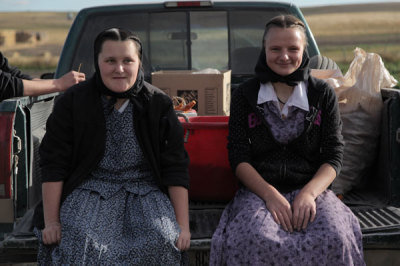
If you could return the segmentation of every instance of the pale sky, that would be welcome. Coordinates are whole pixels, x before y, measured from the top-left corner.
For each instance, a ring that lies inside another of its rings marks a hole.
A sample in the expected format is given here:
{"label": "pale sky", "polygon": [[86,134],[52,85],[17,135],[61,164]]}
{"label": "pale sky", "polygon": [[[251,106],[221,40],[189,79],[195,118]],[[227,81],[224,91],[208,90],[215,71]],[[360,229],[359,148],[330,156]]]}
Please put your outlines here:
{"label": "pale sky", "polygon": [[[153,2],[148,0],[101,0],[0,0],[0,12],[9,11],[78,11],[83,8],[102,5],[124,4],[136,2],[138,3],[149,2]],[[288,2],[292,2],[300,7],[304,7],[328,5],[336,5],[360,3],[369,3],[392,2],[400,2],[400,0],[294,0],[290,1]]]}

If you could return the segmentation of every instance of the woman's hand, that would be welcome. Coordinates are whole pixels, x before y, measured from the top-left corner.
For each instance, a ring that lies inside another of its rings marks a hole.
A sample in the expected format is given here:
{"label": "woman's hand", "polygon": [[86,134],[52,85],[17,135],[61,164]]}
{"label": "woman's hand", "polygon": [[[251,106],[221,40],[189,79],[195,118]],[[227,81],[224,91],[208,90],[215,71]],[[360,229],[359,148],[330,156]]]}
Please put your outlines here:
{"label": "woman's hand", "polygon": [[181,227],[181,231],[178,239],[176,243],[176,247],[180,250],[183,251],[189,249],[190,245],[190,242],[191,236],[189,228],[185,228]]}
{"label": "woman's hand", "polygon": [[42,237],[43,243],[47,245],[54,244],[58,244],[61,240],[61,227],[59,215],[61,197],[63,185],[63,181],[59,181],[55,182],[46,182],[42,183],[42,188],[43,208],[45,227],[42,231]]}
{"label": "woman's hand", "polygon": [[190,239],[191,237],[189,225],[189,220],[188,191],[186,188],[178,186],[168,186],[168,190],[170,197],[171,202],[175,212],[177,222],[181,230],[180,234],[176,243],[176,247],[181,251],[186,250],[190,247]]}
{"label": "woman's hand", "polygon": [[314,197],[310,194],[302,191],[300,191],[295,198],[293,204],[292,209],[293,207],[293,215],[292,222],[294,229],[300,231],[301,229],[304,230],[306,229],[309,223],[309,222],[313,222],[315,220],[316,212],[316,205]]}
{"label": "woman's hand", "polygon": [[292,212],[290,204],[286,199],[281,193],[275,189],[273,189],[268,197],[265,199],[266,205],[272,216],[275,222],[279,225],[281,225],[284,230],[289,232],[293,232],[292,219]]}
{"label": "woman's hand", "polygon": [[59,244],[61,240],[61,224],[58,222],[54,222],[45,226],[45,227],[42,231],[42,239],[44,244],[47,245],[55,244]]}
{"label": "woman's hand", "polygon": [[315,200],[320,194],[326,190],[336,177],[336,170],[332,166],[327,163],[323,163],[320,167],[317,172],[314,176],[303,188],[298,194],[295,198],[292,205],[293,213],[293,219],[292,224],[296,230],[306,229],[309,223],[314,221],[316,216],[316,204]]}
{"label": "woman's hand", "polygon": [[85,73],[73,71],[70,71],[58,79],[54,80],[57,88],[58,88],[58,91],[64,91],[70,87],[76,84],[85,80]]}
{"label": "woman's hand", "polygon": [[236,175],[241,182],[251,191],[264,200],[267,208],[271,214],[275,222],[279,225],[286,231],[293,232],[292,221],[292,213],[290,204],[282,194],[274,187],[266,182],[256,170],[253,166],[246,162],[241,162],[236,168]]}

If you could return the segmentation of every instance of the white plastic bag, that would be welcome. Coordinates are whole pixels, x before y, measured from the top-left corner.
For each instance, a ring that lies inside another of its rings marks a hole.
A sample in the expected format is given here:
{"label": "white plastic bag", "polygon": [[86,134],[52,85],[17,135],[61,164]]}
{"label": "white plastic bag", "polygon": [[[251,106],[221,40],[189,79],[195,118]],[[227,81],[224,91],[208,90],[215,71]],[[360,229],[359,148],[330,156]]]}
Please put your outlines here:
{"label": "white plastic bag", "polygon": [[334,88],[338,98],[340,111],[343,124],[342,134],[345,142],[343,164],[341,172],[332,185],[332,190],[337,194],[344,194],[354,188],[362,186],[370,171],[378,152],[378,146],[380,134],[380,122],[383,103],[381,95],[381,89],[391,87],[398,83],[389,73],[385,67],[380,56],[374,53],[367,53],[359,47],[354,50],[355,57],[351,64],[347,73],[343,77],[340,71],[336,70],[313,70],[311,74],[316,77],[326,80]]}

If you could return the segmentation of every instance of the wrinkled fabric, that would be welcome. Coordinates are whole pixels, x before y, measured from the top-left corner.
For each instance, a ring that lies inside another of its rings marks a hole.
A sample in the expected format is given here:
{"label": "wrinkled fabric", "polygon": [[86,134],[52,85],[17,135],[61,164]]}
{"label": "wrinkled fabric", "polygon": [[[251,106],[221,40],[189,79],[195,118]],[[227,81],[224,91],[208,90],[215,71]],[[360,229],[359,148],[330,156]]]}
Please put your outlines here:
{"label": "wrinkled fabric", "polygon": [[[284,231],[273,219],[271,213],[267,210],[265,202],[249,190],[242,188],[237,193],[235,197],[228,205],[223,213],[218,227],[213,236],[210,257],[210,266],[221,265],[266,265],[287,266],[291,265],[302,266],[329,265],[336,266],[365,265],[363,258],[362,237],[358,220],[348,207],[343,204],[330,190],[323,192],[316,200],[316,219],[304,230],[291,233]],[[283,194],[288,201],[292,203],[299,190]]]}

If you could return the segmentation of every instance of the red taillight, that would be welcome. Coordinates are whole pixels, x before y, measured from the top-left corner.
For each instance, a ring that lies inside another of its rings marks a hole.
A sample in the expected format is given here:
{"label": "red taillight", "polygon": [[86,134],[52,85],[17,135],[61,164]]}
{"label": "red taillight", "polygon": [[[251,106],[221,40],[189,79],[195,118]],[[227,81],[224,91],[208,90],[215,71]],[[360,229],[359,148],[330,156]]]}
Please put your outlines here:
{"label": "red taillight", "polygon": [[210,1],[172,1],[170,2],[165,2],[165,7],[169,8],[174,7],[203,7],[212,6],[212,2]]}
{"label": "red taillight", "polygon": [[11,161],[12,157],[11,152],[12,154],[12,142],[13,136],[12,138],[14,116],[14,112],[2,112],[0,115],[0,198],[11,198],[11,192],[12,194],[11,185],[11,173],[12,165]]}

